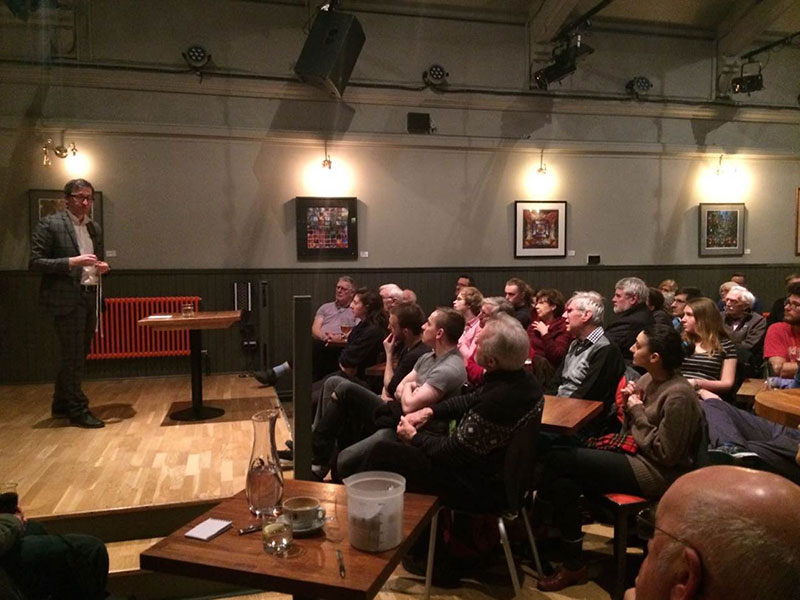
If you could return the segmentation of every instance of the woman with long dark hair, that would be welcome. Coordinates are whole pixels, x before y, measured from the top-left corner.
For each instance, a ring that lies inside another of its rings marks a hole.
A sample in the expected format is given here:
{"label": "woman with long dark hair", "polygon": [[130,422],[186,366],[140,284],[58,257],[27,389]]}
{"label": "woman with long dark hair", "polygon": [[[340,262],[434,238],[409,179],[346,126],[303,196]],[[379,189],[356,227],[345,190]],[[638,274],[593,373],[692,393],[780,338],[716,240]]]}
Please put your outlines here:
{"label": "woman with long dark hair", "polygon": [[732,392],[735,380],[737,357],[735,345],[729,340],[724,328],[721,315],[714,302],[708,298],[700,297],[692,300],[687,303],[682,319],[684,340],[688,349],[688,355],[683,362],[682,373],[694,387],[701,398],[714,396],[721,397]]}
{"label": "woman with long dark hair", "polygon": [[360,288],[356,293],[351,304],[351,308],[355,317],[359,322],[350,332],[347,338],[346,344],[339,357],[339,364],[341,372],[351,379],[355,377],[363,378],[365,369],[377,363],[379,354],[382,350],[382,342],[386,334],[388,324],[386,315],[383,310],[383,304],[381,296],[375,291],[365,288]]}
{"label": "woman with long dark hair", "polygon": [[696,449],[700,439],[702,418],[700,404],[693,388],[680,373],[683,351],[680,335],[669,325],[651,325],[639,333],[631,349],[634,365],[648,371],[638,381],[629,383],[622,393],[625,404],[625,419],[620,433],[587,440],[586,447],[555,448],[546,455],[544,480],[538,491],[537,509],[544,513],[551,512],[555,523],[561,531],[564,562],[554,573],[539,582],[539,590],[554,591],[586,582],[588,577],[582,558],[581,495],[614,492],[658,498],[676,478],[693,468]]}

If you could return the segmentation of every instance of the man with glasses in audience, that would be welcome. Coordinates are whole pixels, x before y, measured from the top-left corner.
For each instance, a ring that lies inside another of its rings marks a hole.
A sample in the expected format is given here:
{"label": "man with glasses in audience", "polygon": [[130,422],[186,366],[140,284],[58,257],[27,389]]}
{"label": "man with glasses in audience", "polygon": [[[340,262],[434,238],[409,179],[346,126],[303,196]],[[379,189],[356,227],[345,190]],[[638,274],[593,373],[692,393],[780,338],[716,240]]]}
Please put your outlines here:
{"label": "man with glasses in audience", "polygon": [[654,600],[683,599],[729,600],[778,599],[797,597],[800,584],[800,487],[776,474],[730,466],[713,466],[691,472],[681,477],[667,490],[655,511],[643,511],[636,520],[640,534],[649,539],[648,552],[636,579],[636,587],[626,591],[625,600]]}
{"label": "man with glasses in audience", "polygon": [[737,285],[730,289],[727,294],[724,302],[723,323],[725,330],[731,340],[736,346],[740,362],[748,365],[747,376],[758,376],[762,361],[763,343],[767,327],[766,319],[759,313],[752,310],[755,299],[754,295],[744,287]]}
{"label": "man with glasses in audience", "polygon": [[337,282],[334,301],[326,303],[320,306],[315,315],[312,325],[312,336],[313,340],[312,353],[312,380],[316,381],[328,374],[338,369],[338,358],[347,334],[355,325],[356,321],[350,306],[356,291],[355,281],[350,276],[341,276]]}
{"label": "man with glasses in audience", "polygon": [[64,186],[65,210],[45,217],[38,223],[32,235],[29,269],[42,274],[39,298],[41,306],[53,315],[61,356],[50,413],[56,418],[69,418],[71,424],[84,428],[102,428],[105,424],[89,411],[89,401],[81,387],[86,358],[94,335],[98,317],[100,276],[109,271],[109,265],[105,262],[102,232],[99,224],[91,219],[94,189],[91,183],[83,179],[73,179]]}
{"label": "man with glasses in audience", "polygon": [[681,331],[682,327],[682,320],[686,306],[689,301],[702,296],[702,292],[697,287],[685,287],[678,290],[675,294],[670,307],[672,311],[673,319],[673,325],[677,331]]}
{"label": "man with glasses in audience", "polygon": [[784,321],[780,323],[775,323],[768,328],[764,343],[764,358],[768,360],[772,374],[782,378],[793,378],[797,372],[798,360],[800,356],[800,282],[789,284],[787,289],[788,293],[784,306]]}

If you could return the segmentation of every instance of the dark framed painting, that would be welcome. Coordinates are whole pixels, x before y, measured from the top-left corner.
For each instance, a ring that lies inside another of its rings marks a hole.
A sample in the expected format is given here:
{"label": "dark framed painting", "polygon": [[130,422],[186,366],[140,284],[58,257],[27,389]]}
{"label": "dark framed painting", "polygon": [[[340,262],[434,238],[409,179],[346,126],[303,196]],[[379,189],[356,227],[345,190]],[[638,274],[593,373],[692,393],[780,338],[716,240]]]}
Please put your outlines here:
{"label": "dark framed painting", "polygon": [[795,229],[795,255],[800,256],[800,188],[796,188],[796,207],[795,214],[796,212]]}
{"label": "dark framed painting", "polygon": [[700,203],[699,208],[699,256],[742,256],[744,252],[745,203]]}
{"label": "dark framed painting", "polygon": [[357,197],[326,198],[322,197],[296,197],[296,222],[297,254],[299,260],[327,260],[358,259],[357,219]]}
{"label": "dark framed painting", "polygon": [[[30,222],[30,232],[31,234],[40,220],[45,217],[65,209],[65,202],[63,190],[47,190],[33,189],[28,191],[29,210]],[[103,222],[103,216],[102,195],[102,191],[94,191],[92,206],[89,216],[92,220],[99,224],[102,230]]]}
{"label": "dark framed painting", "polygon": [[538,257],[566,257],[566,215],[567,203],[562,201],[545,202],[517,201],[515,205],[515,258]]}

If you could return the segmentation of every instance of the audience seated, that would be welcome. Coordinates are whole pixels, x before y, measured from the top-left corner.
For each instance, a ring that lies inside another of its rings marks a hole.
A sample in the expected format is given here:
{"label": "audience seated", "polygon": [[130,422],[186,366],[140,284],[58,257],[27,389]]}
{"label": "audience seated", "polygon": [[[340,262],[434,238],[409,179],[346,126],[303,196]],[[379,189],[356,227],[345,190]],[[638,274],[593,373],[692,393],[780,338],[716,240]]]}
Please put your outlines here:
{"label": "audience seated", "polygon": [[380,286],[379,291],[383,306],[384,311],[388,319],[389,310],[401,302],[403,298],[403,290],[397,285],[393,283],[388,283]]}
{"label": "audience seated", "polygon": [[92,536],[77,534],[49,535],[40,523],[27,520],[19,507],[15,513],[0,513],[0,597],[30,600],[60,599],[69,600],[99,600],[107,596],[105,590],[109,565],[108,554],[102,541]]}
{"label": "audience seated", "polygon": [[453,303],[454,309],[465,319],[465,324],[464,331],[458,341],[458,349],[465,363],[473,353],[475,349],[475,342],[476,336],[481,326],[478,318],[483,300],[483,296],[479,290],[471,286],[468,286],[461,289],[458,293]]}
{"label": "audience seated", "polygon": [[542,384],[546,385],[564,358],[572,338],[571,334],[567,330],[567,325],[564,316],[565,301],[562,293],[555,289],[542,289],[536,295],[533,314],[534,319],[527,331],[534,354],[534,372]]}
{"label": "audience seated", "polygon": [[[485,327],[487,321],[497,314],[502,313],[515,317],[515,312],[513,306],[503,297],[497,296],[483,299],[479,315],[479,323],[481,328]],[[484,368],[476,362],[476,349],[466,362],[467,379],[469,385],[473,388],[477,387],[483,384]]]}
{"label": "audience seated", "polygon": [[668,314],[665,309],[665,296],[661,291],[656,288],[650,287],[648,290],[648,297],[646,302],[648,310],[652,313],[654,324],[661,324],[672,325],[672,319],[671,314]]}
{"label": "audience seated", "polygon": [[727,281],[720,285],[719,290],[719,298],[717,302],[717,306],[720,311],[724,310],[725,302],[728,292],[734,287],[738,285],[735,281]]}
{"label": "audience seated", "polygon": [[[613,413],[614,397],[616,386],[625,369],[625,364],[619,348],[608,340],[601,325],[603,321],[604,305],[603,298],[596,292],[576,292],[568,302],[564,313],[567,325],[567,331],[575,338],[571,343],[563,360],[548,387],[548,392],[560,396],[602,401],[605,406],[604,414],[608,416]],[[602,426],[602,418],[597,423]]]}
{"label": "audience seated", "polygon": [[[317,310],[312,325],[312,380],[316,381],[325,375],[336,370],[341,349],[339,344],[329,345],[330,341],[343,342],[346,336],[341,327],[351,328],[357,324],[350,305],[353,299],[356,288],[355,282],[351,277],[343,276],[337,282],[334,301],[323,304]],[[265,384],[274,385],[275,381],[270,378],[265,377],[258,380]]]}
{"label": "audience seated", "polygon": [[664,298],[664,306],[665,310],[670,308],[675,295],[678,291],[679,287],[675,280],[671,279],[666,279],[659,283],[658,288]]}
{"label": "audience seated", "polygon": [[629,383],[622,394],[625,400],[625,421],[619,434],[588,439],[586,447],[552,448],[545,457],[545,472],[539,488],[536,507],[541,511],[553,513],[553,521],[560,531],[564,560],[562,565],[551,575],[541,580],[538,586],[542,591],[557,591],[569,586],[586,582],[588,574],[582,559],[581,494],[615,492],[657,498],[681,475],[693,468],[702,431],[702,414],[696,394],[680,373],[683,350],[680,336],[670,325],[651,325],[637,335],[632,351],[634,365],[647,371],[638,381]]}
{"label": "audience seated", "polygon": [[747,289],[737,285],[729,290],[726,297],[723,318],[723,323],[725,330],[732,342],[736,345],[739,356],[739,362],[747,367],[745,375],[750,376],[757,376],[762,363],[763,345],[767,327],[766,320],[761,314],[752,311],[752,306],[755,298]]}
{"label": "audience seated", "polygon": [[653,323],[653,317],[646,304],[649,293],[649,289],[644,281],[636,277],[628,277],[618,281],[615,286],[615,292],[612,300],[613,310],[617,317],[605,330],[606,337],[618,346],[626,362],[630,362],[632,357],[630,350],[639,332],[645,327]]}
{"label": "audience seated", "polygon": [[[343,478],[355,472],[358,466],[378,440],[396,440],[395,429],[400,416],[434,404],[458,393],[466,379],[465,367],[457,348],[457,340],[463,332],[464,318],[451,308],[437,308],[428,318],[423,327],[422,342],[433,350],[418,359],[412,371],[398,384],[392,401],[386,402],[379,396],[357,388],[343,381],[337,386],[328,409],[336,408],[339,416],[328,421],[326,414],[322,415],[312,435],[313,463],[324,468],[328,465],[337,436],[348,418],[359,418],[368,420],[364,428],[374,431],[368,437],[339,450],[337,468],[339,477]],[[441,422],[435,425],[441,429]]]}
{"label": "audience seated", "polygon": [[455,290],[453,297],[454,300],[462,288],[469,286],[473,287],[477,287],[474,279],[471,275],[467,274],[461,274],[457,279]]}
{"label": "audience seated", "polygon": [[709,437],[709,449],[721,449],[734,460],[743,453],[754,453],[763,463],[764,470],[770,470],[800,484],[800,466],[797,462],[798,450],[800,446],[800,430],[783,426],[737,408],[718,398],[708,398],[701,404],[708,423]]}
{"label": "audience seated", "polygon": [[[731,276],[731,281],[740,286],[749,289],[747,285],[746,280],[744,273],[740,272],[734,272]],[[763,308],[759,299],[755,297],[753,308],[753,312],[763,313]]]}
{"label": "audience seated", "polygon": [[412,290],[407,288],[402,290],[402,294],[401,301],[402,303],[411,304],[416,304],[418,302],[416,293]]}
{"label": "audience seated", "polygon": [[684,287],[677,291],[670,306],[673,318],[672,321],[674,327],[680,332],[682,328],[682,319],[687,302],[689,301],[703,296],[702,292],[697,287]]}
{"label": "audience seated", "polygon": [[[767,325],[768,327],[774,323],[779,323],[784,321],[784,305],[788,296],[788,291],[786,295],[777,299],[776,299],[771,308],[767,321]],[[785,288],[788,290],[788,286],[793,283],[800,283],[800,274],[794,273],[785,278]]]}
{"label": "audience seated", "polygon": [[522,279],[515,277],[508,280],[505,285],[504,291],[505,299],[512,304],[515,310],[515,316],[520,322],[525,330],[531,324],[531,308],[533,292],[530,286]]}
{"label": "audience seated", "polygon": [[389,324],[390,333],[383,342],[386,359],[386,365],[384,370],[381,397],[386,401],[392,400],[397,386],[411,371],[419,358],[431,349],[422,342],[422,327],[426,320],[425,314],[418,305],[401,303],[393,308],[390,313]]}
{"label": "audience seated", "polygon": [[[394,440],[378,442],[364,460],[359,470],[387,470],[405,475],[408,491],[440,495],[447,506],[480,510],[496,509],[506,504],[503,477],[505,450],[515,431],[533,417],[538,404],[543,402],[541,387],[532,375],[522,368],[528,354],[528,338],[516,319],[501,313],[490,319],[479,334],[477,345],[477,360],[486,370],[484,385],[468,394],[456,396],[401,416]],[[459,420],[456,428],[450,436],[433,435],[423,426],[435,420],[448,421],[452,419]]]}
{"label": "audience seated", "polygon": [[701,398],[717,396],[729,399],[733,391],[736,374],[737,352],[734,344],[728,338],[724,328],[721,316],[714,303],[710,299],[701,297],[690,301],[686,306],[682,320],[683,328],[683,337],[688,349],[688,355],[683,364],[682,373],[694,387]]}
{"label": "audience seated", "polygon": [[800,357],[800,281],[789,285],[787,289],[788,295],[784,305],[784,322],[773,324],[768,328],[764,343],[764,358],[768,360],[772,374],[786,378],[792,378],[797,371],[798,357]]}
{"label": "audience seated", "polygon": [[640,531],[650,537],[649,550],[636,579],[636,587],[626,593],[625,600],[723,600],[786,599],[797,596],[800,585],[800,520],[797,509],[800,504],[800,487],[776,475],[732,466],[713,466],[694,471],[678,479],[663,496],[654,515],[639,515]]}

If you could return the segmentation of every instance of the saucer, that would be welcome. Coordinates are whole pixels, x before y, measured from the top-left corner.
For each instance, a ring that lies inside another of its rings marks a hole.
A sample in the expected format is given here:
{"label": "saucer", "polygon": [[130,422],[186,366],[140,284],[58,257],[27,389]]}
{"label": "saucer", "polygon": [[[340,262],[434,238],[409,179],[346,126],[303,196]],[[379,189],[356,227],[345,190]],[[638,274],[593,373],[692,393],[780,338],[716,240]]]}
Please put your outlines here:
{"label": "saucer", "polygon": [[[293,524],[292,525],[292,529],[293,535],[300,535],[300,536],[318,532],[322,529],[325,523],[325,519],[321,519],[323,520],[316,521],[309,526],[305,527],[299,527]],[[286,523],[290,523],[289,519],[282,515],[280,519]]]}

